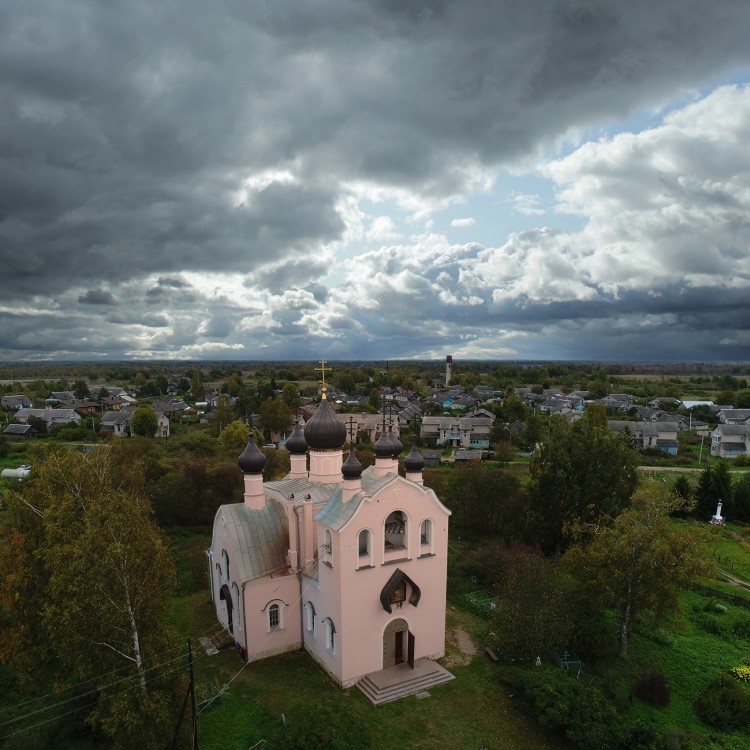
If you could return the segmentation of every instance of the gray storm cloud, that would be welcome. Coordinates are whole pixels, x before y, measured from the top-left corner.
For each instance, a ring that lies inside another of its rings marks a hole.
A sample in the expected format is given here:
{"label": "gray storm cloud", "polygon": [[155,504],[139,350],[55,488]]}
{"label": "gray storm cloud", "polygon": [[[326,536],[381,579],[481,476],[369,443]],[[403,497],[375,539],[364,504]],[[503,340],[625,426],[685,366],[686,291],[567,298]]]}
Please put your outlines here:
{"label": "gray storm cloud", "polygon": [[[624,312],[629,294],[640,295],[648,278],[671,300],[675,274],[692,288],[716,289],[716,268],[728,279],[747,279],[747,200],[732,151],[711,141],[710,115],[730,113],[722,101],[691,112],[695,128],[690,141],[690,123],[665,124],[659,148],[634,134],[630,153],[615,141],[550,164],[547,176],[559,186],[561,208],[586,217],[586,230],[562,243],[560,229],[526,250],[513,236],[442,269],[449,281],[438,282],[431,266],[413,267],[423,240],[411,237],[382,255],[377,269],[359,260],[374,247],[358,247],[344,204],[370,191],[394,191],[426,203],[466,199],[481,174],[495,175],[510,163],[531,158],[568,136],[667,102],[749,68],[750,6],[744,0],[636,2],[385,2],[260,2],[100,3],[93,0],[7,0],[0,12],[0,296],[8,307],[0,353],[5,359],[71,350],[76,355],[150,353],[140,327],[173,327],[160,342],[160,354],[210,356],[210,343],[247,346],[231,351],[247,356],[262,339],[271,357],[332,344],[338,330],[355,356],[412,356],[435,350],[438,328],[446,343],[489,335],[472,327],[512,324],[535,332],[553,305],[566,304],[572,321],[593,314],[634,321]],[[199,282],[223,274],[244,279],[249,299],[230,302]],[[264,328],[241,331],[248,305],[265,307]],[[400,336],[407,320],[436,322],[431,332]],[[637,203],[663,194],[671,200],[661,212]],[[718,228],[720,238],[705,252],[700,242]],[[78,343],[58,344],[66,324]],[[107,316],[116,302],[134,314]],[[686,334],[701,323],[682,318]],[[308,289],[304,302],[285,293]],[[635,246],[652,248],[649,257],[633,252]],[[367,331],[354,343],[345,331]],[[681,227],[680,243],[664,238]],[[463,220],[462,231],[468,239],[474,227]],[[89,317],[71,318],[84,304]],[[710,159],[700,146],[715,144]]]}

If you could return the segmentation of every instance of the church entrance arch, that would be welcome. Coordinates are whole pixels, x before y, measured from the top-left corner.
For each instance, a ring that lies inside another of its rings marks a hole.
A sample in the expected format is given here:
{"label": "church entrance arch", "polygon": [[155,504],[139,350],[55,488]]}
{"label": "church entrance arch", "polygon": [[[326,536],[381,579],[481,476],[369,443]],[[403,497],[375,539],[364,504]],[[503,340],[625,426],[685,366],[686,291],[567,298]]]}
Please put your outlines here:
{"label": "church entrance arch", "polygon": [[233,634],[233,603],[230,589],[225,583],[220,590],[220,600],[225,602],[227,612],[228,628],[229,632]]}
{"label": "church entrance arch", "polygon": [[391,621],[386,627],[383,634],[383,669],[407,662],[413,669],[414,659],[414,636],[409,630],[408,623],[403,618],[398,618]]}

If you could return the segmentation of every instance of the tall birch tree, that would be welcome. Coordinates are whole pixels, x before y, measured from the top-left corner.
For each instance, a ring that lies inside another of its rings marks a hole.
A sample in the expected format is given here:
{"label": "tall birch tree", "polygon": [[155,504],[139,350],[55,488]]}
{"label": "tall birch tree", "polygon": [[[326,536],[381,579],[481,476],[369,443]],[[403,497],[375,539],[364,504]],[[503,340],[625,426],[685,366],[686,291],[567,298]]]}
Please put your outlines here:
{"label": "tall birch tree", "polygon": [[25,522],[10,532],[17,548],[30,548],[37,565],[34,590],[21,588],[17,594],[30,600],[30,605],[19,601],[16,614],[23,617],[33,605],[42,628],[28,635],[43,636],[51,665],[74,682],[91,681],[87,689],[97,689],[97,699],[88,720],[113,738],[113,747],[163,747],[175,724],[180,676],[179,646],[166,625],[166,603],[176,576],[166,542],[152,515],[150,504],[142,494],[136,466],[119,472],[109,450],[104,448],[86,456],[69,449],[52,451],[34,461],[34,477],[12,501],[14,515]]}
{"label": "tall birch tree", "polygon": [[678,591],[697,578],[710,575],[711,566],[702,553],[703,536],[697,527],[678,523],[670,519],[670,514],[683,507],[684,500],[671,491],[656,485],[639,488],[633,497],[631,506],[616,518],[613,525],[596,527],[590,543],[576,545],[566,553],[564,560],[585,579],[593,595],[598,595],[604,607],[613,607],[618,614],[619,654],[622,659],[627,657],[630,633],[637,618],[657,623],[678,609]]}

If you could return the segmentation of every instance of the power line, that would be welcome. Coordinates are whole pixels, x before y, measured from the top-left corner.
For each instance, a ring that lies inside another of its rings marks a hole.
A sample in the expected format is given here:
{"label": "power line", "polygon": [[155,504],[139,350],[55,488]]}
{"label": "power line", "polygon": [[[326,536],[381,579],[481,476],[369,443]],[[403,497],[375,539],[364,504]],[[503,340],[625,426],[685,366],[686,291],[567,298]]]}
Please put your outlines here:
{"label": "power line", "polygon": [[[0,713],[12,710],[31,703],[81,687],[91,682],[105,678],[129,668],[133,665],[126,664],[109,672],[98,675],[67,687],[57,689],[40,696],[33,698],[8,706],[0,708]],[[183,647],[175,647],[153,655],[144,658],[144,663],[173,652],[181,651]],[[205,636],[212,631],[218,631],[222,627],[220,623],[216,623],[196,638]]]}
{"label": "power line", "polygon": [[[132,680],[140,680],[147,673],[184,658],[185,654],[180,654],[179,656],[149,668],[142,673],[139,672],[120,679],[107,685],[97,687],[91,690],[77,695],[59,702],[35,710],[17,717],[5,721],[0,723],[0,727],[12,724],[35,715],[54,709],[93,694],[102,692],[110,688]],[[155,675],[144,682],[148,682],[162,675]],[[123,688],[126,690],[131,688]]]}
{"label": "power line", "polygon": [[[271,638],[270,632],[252,655],[248,654],[245,662],[240,668],[224,686],[224,688],[228,687],[239,675],[253,660]],[[218,697],[222,691],[219,691],[215,696],[205,703],[196,716],[196,718],[212,704]],[[306,592],[313,584],[311,579],[310,581],[297,598],[297,603],[302,606],[303,599]]]}
{"label": "power line", "polygon": [[[33,729],[95,705],[100,701],[96,700],[66,712],[36,723],[28,727],[23,728],[6,735],[0,737],[0,741]],[[146,680],[146,684],[179,670],[183,667],[177,667],[170,670],[166,670],[162,673],[154,676],[148,680]],[[120,694],[131,690],[135,687],[141,687],[141,683],[139,682],[128,687],[116,692],[115,694]]]}

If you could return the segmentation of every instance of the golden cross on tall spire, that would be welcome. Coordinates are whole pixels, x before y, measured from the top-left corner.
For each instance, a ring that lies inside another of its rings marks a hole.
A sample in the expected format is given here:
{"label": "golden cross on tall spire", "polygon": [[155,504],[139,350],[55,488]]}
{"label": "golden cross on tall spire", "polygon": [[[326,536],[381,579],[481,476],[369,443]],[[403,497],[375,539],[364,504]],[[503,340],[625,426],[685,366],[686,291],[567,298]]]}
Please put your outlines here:
{"label": "golden cross on tall spire", "polygon": [[326,370],[331,371],[331,368],[326,368],[326,360],[322,359],[320,360],[321,368],[315,368],[315,371],[321,372],[322,394],[322,399],[326,401],[326,393],[327,389],[325,379]]}

